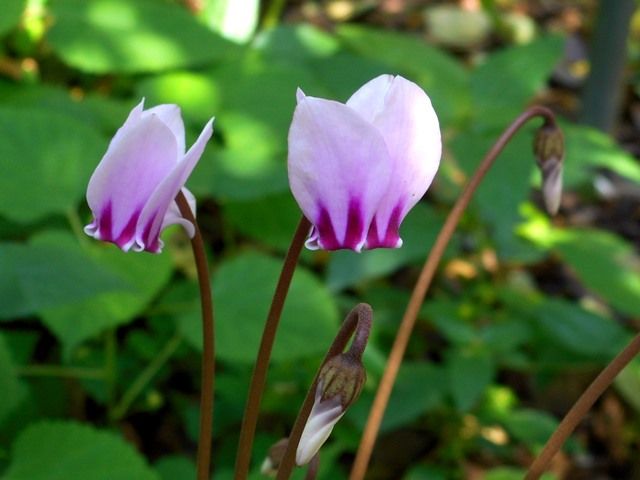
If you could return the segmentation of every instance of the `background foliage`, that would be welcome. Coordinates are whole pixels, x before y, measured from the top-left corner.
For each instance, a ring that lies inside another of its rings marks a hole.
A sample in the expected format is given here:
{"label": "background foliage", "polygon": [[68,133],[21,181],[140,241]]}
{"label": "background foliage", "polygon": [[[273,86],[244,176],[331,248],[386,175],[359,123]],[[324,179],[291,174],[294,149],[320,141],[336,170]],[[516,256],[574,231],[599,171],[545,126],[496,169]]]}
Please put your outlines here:
{"label": "background foliage", "polygon": [[[127,254],[83,236],[82,227],[90,218],[83,196],[89,177],[128,111],[144,96],[148,105],[171,102],[181,105],[191,141],[207,119],[216,115],[215,136],[188,185],[200,200],[198,213],[211,253],[217,320],[218,369],[214,451],[217,478],[230,478],[251,365],[281,261],[300,214],[288,190],[285,164],[287,132],[299,86],[308,94],[343,101],[364,82],[381,73],[400,73],[428,91],[438,112],[446,144],[441,170],[425,201],[412,211],[402,227],[403,249],[365,252],[306,252],[295,277],[276,344],[255,451],[256,472],[269,445],[287,434],[314,372],[343,315],[358,301],[370,302],[375,312],[374,330],[365,360],[369,375],[363,396],[346,415],[322,453],[321,479],[344,478],[353,454],[389,347],[419,267],[463,184],[500,131],[529,103],[543,101],[570,115],[576,89],[558,80],[560,72],[572,71],[562,53],[571,29],[546,21],[538,2],[485,2],[485,9],[460,9],[453,3],[417,2],[395,16],[374,2],[309,2],[284,5],[284,19],[276,22],[278,2],[208,0],[187,2],[152,0],[3,0],[0,31],[0,480],[107,479],[181,480],[193,478],[197,422],[200,339],[197,291],[187,238],[178,229],[166,233],[167,251],[163,255]],[[370,478],[437,479],[462,478],[517,479],[584,386],[639,328],[640,283],[636,233],[615,220],[637,221],[640,165],[608,134],[568,121],[564,124],[567,148],[565,182],[568,189],[559,218],[549,219],[541,210],[529,130],[513,140],[484,183],[451,244],[434,287],[423,309],[385,419]],[[570,443],[549,478],[571,478],[586,470],[628,479],[640,471],[637,449],[640,442],[640,362],[625,371]],[[550,2],[554,20],[574,12],[588,23],[594,12],[592,2]],[[631,193],[602,196],[602,184],[612,178]],[[342,17],[334,12],[337,3],[352,7]]]}

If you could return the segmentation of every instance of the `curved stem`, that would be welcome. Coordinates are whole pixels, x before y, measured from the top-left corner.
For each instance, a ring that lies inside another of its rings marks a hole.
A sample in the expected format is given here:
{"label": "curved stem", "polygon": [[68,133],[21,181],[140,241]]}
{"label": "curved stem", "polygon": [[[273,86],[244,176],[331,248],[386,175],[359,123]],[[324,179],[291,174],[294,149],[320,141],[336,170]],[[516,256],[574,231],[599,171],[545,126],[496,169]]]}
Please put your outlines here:
{"label": "curved stem", "polygon": [[310,222],[303,215],[294,234],[281,271],[264,327],[251,381],[241,428],[235,468],[235,480],[246,480],[250,469],[251,454],[259,412],[260,403],[266,380],[267,370],[276,334],[284,304],[304,241],[311,226]]}
{"label": "curved stem", "polygon": [[524,480],[537,480],[547,468],[549,463],[596,401],[612,383],[617,375],[623,370],[640,351],[640,332],[605,368],[588,387],[565,416],[545,445],[541,452],[531,465]]}
{"label": "curved stem", "polygon": [[350,480],[361,480],[365,475],[380,426],[395,380],[420,309],[440,261],[461,217],[482,180],[502,150],[519,129],[531,119],[539,116],[544,118],[546,124],[555,125],[555,117],[549,109],[535,105],[523,113],[506,129],[484,158],[448,216],[429,254],[414,288],[397,333],[369,415],[350,475]]}
{"label": "curved stem", "polygon": [[307,393],[306,397],[296,419],[290,435],[286,450],[277,473],[276,480],[285,480],[289,479],[295,464],[295,456],[302,433],[312,408],[315,398],[315,394],[317,387],[318,378],[323,366],[333,357],[343,352],[349,340],[356,330],[356,340],[364,335],[360,332],[366,332],[367,336],[371,326],[373,314],[371,308],[368,304],[362,303],[355,306],[347,316],[317,371],[313,382]]}
{"label": "curved stem", "polygon": [[214,394],[215,356],[213,304],[208,265],[204,244],[198,225],[184,194],[180,192],[175,199],[182,216],[194,225],[195,234],[191,241],[197,271],[201,304],[203,341],[203,348],[201,382],[200,417],[200,426],[197,456],[197,480],[209,480],[210,472]]}

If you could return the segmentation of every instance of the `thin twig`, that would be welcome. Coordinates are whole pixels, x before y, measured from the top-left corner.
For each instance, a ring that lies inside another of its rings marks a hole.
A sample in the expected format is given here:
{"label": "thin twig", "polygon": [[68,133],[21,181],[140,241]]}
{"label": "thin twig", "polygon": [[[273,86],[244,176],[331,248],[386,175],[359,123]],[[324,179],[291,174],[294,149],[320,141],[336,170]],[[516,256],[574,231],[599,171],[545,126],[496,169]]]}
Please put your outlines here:
{"label": "thin twig", "polygon": [[241,428],[235,468],[235,480],[245,480],[248,476],[250,466],[252,449],[262,395],[266,381],[267,370],[276,334],[284,304],[304,241],[311,226],[310,222],[303,216],[300,220],[294,234],[281,271],[263,331],[258,354],[255,363]]}
{"label": "thin twig", "polygon": [[563,419],[549,439],[541,452],[531,465],[524,480],[536,480],[544,473],[552,459],[596,401],[612,383],[616,377],[631,361],[640,351],[640,332],[603,370],[582,394]]}
{"label": "thin twig", "polygon": [[[304,428],[314,403],[319,375],[323,367],[330,359],[343,352],[349,340],[357,330],[356,341],[360,341],[367,335],[371,327],[373,312],[368,304],[361,303],[354,307],[347,316],[317,371],[314,379],[296,419],[290,435],[286,450],[279,467],[276,480],[288,480],[294,467],[296,451]],[[368,332],[362,334],[359,332]]]}
{"label": "thin twig", "polygon": [[200,427],[197,456],[197,480],[209,480],[210,472],[214,394],[215,358],[214,323],[213,305],[208,264],[203,239],[192,211],[184,195],[181,191],[175,199],[182,216],[194,225],[195,234],[191,241],[197,270],[201,303],[203,342],[200,413]]}
{"label": "thin twig", "polygon": [[440,261],[460,219],[479,185],[499,154],[518,130],[532,118],[543,117],[547,124],[555,125],[554,115],[549,109],[535,105],[523,113],[507,128],[484,158],[448,216],[430,252],[415,286],[400,325],[375,397],[351,471],[350,480],[362,480],[366,472],[383,416],[405,352],[420,309]]}

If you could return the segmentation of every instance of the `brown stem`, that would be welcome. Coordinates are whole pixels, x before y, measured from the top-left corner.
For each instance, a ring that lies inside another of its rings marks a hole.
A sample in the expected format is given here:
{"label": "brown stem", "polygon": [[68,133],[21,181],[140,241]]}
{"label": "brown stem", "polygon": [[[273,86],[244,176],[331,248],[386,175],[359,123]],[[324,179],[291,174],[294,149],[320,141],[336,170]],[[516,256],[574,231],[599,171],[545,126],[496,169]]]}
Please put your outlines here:
{"label": "brown stem", "polygon": [[245,480],[248,476],[250,467],[252,447],[258,418],[260,404],[266,380],[266,375],[272,349],[284,304],[302,247],[311,225],[309,221],[303,216],[299,222],[289,247],[275,291],[265,324],[257,357],[254,368],[241,428],[235,468],[235,480]]}
{"label": "brown stem", "polygon": [[290,435],[286,451],[280,464],[277,474],[276,480],[288,480],[291,474],[295,464],[295,455],[305,425],[307,421],[315,399],[315,395],[317,387],[318,377],[323,367],[330,359],[343,352],[349,340],[356,330],[356,337],[362,337],[361,333],[363,330],[370,331],[373,313],[369,304],[362,303],[355,306],[347,316],[323,360],[316,374],[313,382],[307,393],[306,397],[296,419]]}
{"label": "brown stem", "polygon": [[537,480],[544,472],[552,459],[596,401],[612,383],[616,377],[631,361],[640,351],[640,332],[603,370],[582,394],[563,419],[549,439],[541,452],[531,465],[524,480]]}
{"label": "brown stem", "polygon": [[177,205],[183,217],[193,224],[195,233],[191,240],[197,271],[201,304],[203,341],[203,347],[201,381],[200,417],[199,436],[197,456],[197,480],[209,480],[210,472],[214,396],[215,357],[213,304],[208,265],[204,244],[198,225],[184,194],[180,192],[176,198]]}
{"label": "brown stem", "polygon": [[364,478],[379,429],[395,380],[420,309],[440,261],[461,217],[486,173],[491,167],[499,154],[519,129],[531,119],[539,116],[544,118],[546,124],[555,125],[555,117],[549,109],[535,105],[523,113],[506,129],[484,158],[448,216],[429,254],[414,288],[391,349],[385,370],[377,390],[350,475],[350,480],[360,480]]}
{"label": "brown stem", "polygon": [[309,463],[305,477],[305,480],[315,480],[317,476],[319,469],[319,452],[314,455],[314,456]]}

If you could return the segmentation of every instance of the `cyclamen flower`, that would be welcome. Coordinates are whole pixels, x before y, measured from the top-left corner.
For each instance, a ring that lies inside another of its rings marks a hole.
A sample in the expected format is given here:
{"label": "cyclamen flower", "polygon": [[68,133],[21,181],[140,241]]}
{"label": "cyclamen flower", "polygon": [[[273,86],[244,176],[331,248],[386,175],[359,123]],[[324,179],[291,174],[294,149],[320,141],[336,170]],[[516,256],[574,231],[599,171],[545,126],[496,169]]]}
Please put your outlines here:
{"label": "cyclamen flower", "polygon": [[185,130],[179,106],[170,104],[159,105],[148,110],[143,109],[144,99],[131,112],[125,122],[112,139],[104,156],[91,177],[87,191],[87,201],[94,217],[93,222],[85,227],[85,233],[99,240],[115,243],[123,250],[145,251],[160,253],[163,243],[158,236],[168,225],[179,224],[183,226],[191,238],[194,234],[194,225],[182,217],[174,200],[181,188],[195,213],[195,199],[184,185],[201,156],[213,130],[213,118],[207,123],[194,145],[185,153]]}
{"label": "cyclamen flower", "polygon": [[351,249],[357,251],[382,247],[397,248],[403,244],[398,231],[403,218],[425,193],[437,171],[441,154],[441,138],[437,116],[426,93],[414,83],[399,76],[382,75],[366,83],[344,104],[334,101],[306,96],[300,89],[297,94],[298,101],[289,133],[289,147],[288,164],[290,188],[303,213],[313,225],[305,246],[311,249]]}

